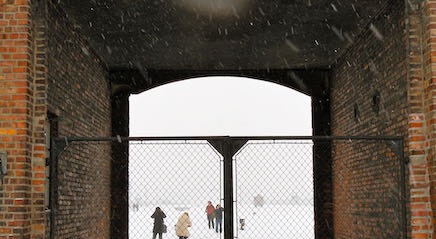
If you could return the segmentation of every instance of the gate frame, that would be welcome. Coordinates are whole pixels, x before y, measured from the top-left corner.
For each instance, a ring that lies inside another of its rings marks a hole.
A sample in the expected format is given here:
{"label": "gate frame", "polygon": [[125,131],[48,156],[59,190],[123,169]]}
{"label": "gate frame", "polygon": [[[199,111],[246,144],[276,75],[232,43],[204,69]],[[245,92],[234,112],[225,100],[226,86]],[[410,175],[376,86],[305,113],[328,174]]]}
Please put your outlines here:
{"label": "gate frame", "polygon": [[[233,193],[234,180],[233,175],[233,158],[238,151],[249,141],[272,140],[312,140],[313,144],[313,173],[316,169],[316,162],[315,157],[318,143],[327,141],[331,151],[331,146],[333,141],[386,141],[384,142],[392,141],[393,150],[400,160],[400,176],[399,180],[400,204],[401,209],[400,216],[400,225],[402,232],[402,239],[406,239],[408,235],[407,193],[406,166],[410,161],[405,157],[404,140],[403,136],[250,136],[183,136],[179,137],[175,136],[163,137],[158,136],[154,137],[79,137],[74,136],[70,137],[57,137],[51,139],[51,149],[50,154],[53,158],[49,176],[53,178],[50,193],[50,205],[52,205],[50,216],[50,239],[55,239],[56,223],[56,219],[58,196],[56,192],[58,187],[58,160],[60,155],[74,142],[112,142],[112,149],[117,146],[122,150],[126,150],[125,155],[128,163],[128,150],[130,141],[192,141],[199,140],[206,141],[222,155],[224,167],[224,215],[226,219],[224,222],[224,238],[234,238],[234,224],[233,211],[235,200]],[[333,229],[328,230],[326,237],[326,232],[320,233],[316,230],[316,225],[320,223],[325,224],[331,224],[331,221],[324,222],[327,218],[317,218],[318,207],[317,203],[320,198],[316,196],[318,194],[316,177],[314,179],[315,236],[315,238],[334,238]],[[127,218],[121,227],[125,230],[124,234],[126,239],[128,239],[128,196],[124,208]],[[114,225],[120,222],[114,222],[114,213],[112,205],[111,208],[111,231],[112,233]],[[331,153],[328,157],[331,163],[332,158]],[[114,156],[114,150],[112,150],[112,159]],[[128,166],[126,176],[128,181]],[[115,236],[111,234],[111,239]],[[332,184],[330,177],[329,183]],[[329,172],[331,178],[331,169]]]}

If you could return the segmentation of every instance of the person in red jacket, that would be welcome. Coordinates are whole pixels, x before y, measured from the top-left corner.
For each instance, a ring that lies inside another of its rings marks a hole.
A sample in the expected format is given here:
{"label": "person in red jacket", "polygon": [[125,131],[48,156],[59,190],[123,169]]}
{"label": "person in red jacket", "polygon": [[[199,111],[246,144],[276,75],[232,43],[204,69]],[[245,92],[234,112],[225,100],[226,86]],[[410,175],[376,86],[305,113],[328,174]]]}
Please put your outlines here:
{"label": "person in red jacket", "polygon": [[209,229],[214,229],[214,213],[215,209],[212,203],[210,202],[212,201],[208,201],[208,204],[205,211],[207,215],[207,217]]}

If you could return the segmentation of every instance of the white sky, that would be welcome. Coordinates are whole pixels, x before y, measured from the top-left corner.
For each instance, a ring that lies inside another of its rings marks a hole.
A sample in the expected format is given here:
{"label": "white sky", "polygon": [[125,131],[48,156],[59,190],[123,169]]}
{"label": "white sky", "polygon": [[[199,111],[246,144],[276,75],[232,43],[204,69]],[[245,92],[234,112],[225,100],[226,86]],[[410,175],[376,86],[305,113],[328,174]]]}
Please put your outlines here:
{"label": "white sky", "polygon": [[130,136],[261,136],[307,136],[312,135],[311,120],[311,101],[310,97],[286,87],[276,84],[264,81],[246,78],[232,77],[207,77],[186,80],[164,85],[130,97]]}

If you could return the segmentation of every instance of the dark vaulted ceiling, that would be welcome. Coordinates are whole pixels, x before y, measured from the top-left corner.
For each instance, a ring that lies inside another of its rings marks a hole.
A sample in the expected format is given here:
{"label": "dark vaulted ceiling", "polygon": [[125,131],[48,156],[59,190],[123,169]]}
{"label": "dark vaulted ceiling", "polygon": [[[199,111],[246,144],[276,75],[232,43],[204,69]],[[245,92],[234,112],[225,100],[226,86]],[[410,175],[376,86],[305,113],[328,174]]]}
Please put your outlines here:
{"label": "dark vaulted ceiling", "polygon": [[97,53],[110,68],[137,67],[146,69],[185,70],[233,70],[256,69],[303,69],[316,68],[327,69],[356,38],[363,29],[367,28],[370,21],[388,1],[371,0],[199,0],[62,0],[60,2],[78,30],[83,33]]}

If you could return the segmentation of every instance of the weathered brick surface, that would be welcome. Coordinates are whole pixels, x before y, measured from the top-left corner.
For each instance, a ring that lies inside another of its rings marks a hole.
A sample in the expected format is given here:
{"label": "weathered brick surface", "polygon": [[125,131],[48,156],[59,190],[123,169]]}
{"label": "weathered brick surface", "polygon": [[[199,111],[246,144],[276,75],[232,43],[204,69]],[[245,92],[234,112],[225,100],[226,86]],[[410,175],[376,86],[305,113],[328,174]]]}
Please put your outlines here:
{"label": "weathered brick surface", "polygon": [[[386,1],[386,7],[358,37],[351,45],[347,52],[335,65],[332,72],[331,99],[332,121],[332,135],[368,135],[366,136],[397,135],[407,137],[408,109],[406,48],[407,44],[405,8],[404,3],[400,1]],[[389,159],[394,160],[399,160],[398,156],[393,155],[387,144],[381,141],[377,144],[371,143],[359,145],[333,144],[333,150],[334,224],[335,238],[399,238],[401,227],[399,220],[402,211],[392,212],[397,207],[387,200],[383,192],[390,192],[392,187],[398,188],[398,164],[389,163]],[[343,196],[350,192],[354,192],[352,199]],[[352,205],[356,205],[363,211],[355,212]],[[376,165],[384,165],[390,167],[380,167]],[[398,200],[399,192],[395,195]],[[389,171],[391,166],[393,171]]]}
{"label": "weathered brick surface", "polygon": [[[0,238],[48,238],[50,229],[47,222],[49,215],[45,210],[46,175],[45,171],[46,145],[45,128],[48,111],[57,116],[60,136],[68,135],[83,136],[109,136],[111,123],[109,87],[104,65],[93,53],[88,44],[76,31],[55,4],[49,1],[48,12],[27,0],[0,0],[0,150],[8,152],[8,174],[0,184]],[[100,147],[93,150],[88,149],[80,151],[80,157],[63,158],[59,163],[58,194],[58,214],[56,226],[56,238],[109,238],[110,215],[110,149]],[[92,187],[95,191],[83,190]]]}
{"label": "weathered brick surface", "polygon": [[31,220],[31,236],[35,239],[41,239],[45,238],[46,232],[46,223],[49,216],[46,211],[46,179],[47,177],[45,167],[47,154],[46,139],[47,101],[47,80],[46,39],[45,31],[46,32],[44,16],[44,8],[34,5],[33,8],[32,26],[33,30],[32,34],[33,38],[33,55],[32,59],[34,86],[33,93],[33,109],[31,138],[32,140],[32,146],[31,150],[32,154],[32,186],[31,203],[32,207]]}
{"label": "weathered brick surface", "polygon": [[[49,111],[56,115],[58,119],[58,136],[111,136],[111,107],[108,82],[104,65],[95,55],[89,45],[76,30],[59,7],[56,1],[49,1],[48,12],[48,103]],[[96,146],[69,148],[69,152],[59,158],[57,195],[56,238],[109,238],[110,216],[110,165],[111,153],[107,146],[96,148]]]}
{"label": "weathered brick surface", "polygon": [[423,3],[417,12],[420,18],[410,26],[420,30],[417,34],[413,34],[414,37],[420,40],[420,45],[415,43],[419,48],[410,52],[421,57],[421,63],[417,60],[413,61],[414,66],[420,66],[421,70],[416,67],[412,67],[411,82],[413,82],[410,87],[411,95],[417,100],[411,105],[410,126],[410,131],[413,132],[414,137],[410,137],[411,153],[411,189],[412,196],[411,200],[412,220],[412,225],[415,230],[415,238],[419,238],[420,235],[427,236],[424,238],[436,238],[436,229],[435,225],[436,219],[436,125],[436,69],[435,65],[436,59],[436,35],[436,1],[423,1]]}
{"label": "weathered brick surface", "polygon": [[425,42],[428,37],[427,25],[428,21],[426,15],[426,11],[423,6],[416,1],[409,9],[410,14],[408,27],[409,43],[408,53],[409,65],[408,88],[409,98],[408,131],[409,135],[408,140],[410,163],[410,216],[411,238],[432,238],[433,230],[433,223],[431,219],[430,184],[430,173],[426,156],[426,145],[425,141],[426,127],[426,121],[424,105],[424,86],[426,71],[428,71],[426,60],[423,56],[424,52],[428,50]]}
{"label": "weathered brick surface", "polygon": [[0,184],[0,238],[30,238],[31,232],[31,200],[31,137],[33,106],[32,51],[31,20],[30,1],[12,1],[0,0],[0,7],[0,150],[8,152],[8,174]]}

